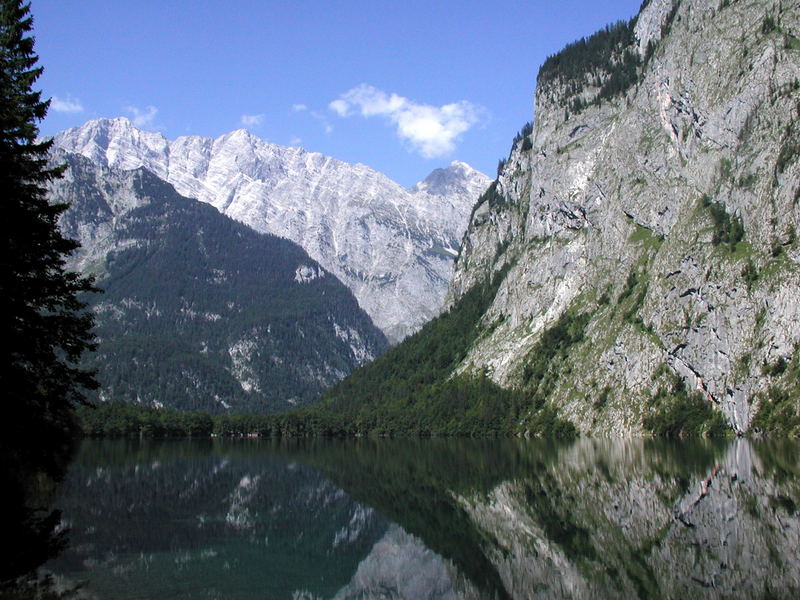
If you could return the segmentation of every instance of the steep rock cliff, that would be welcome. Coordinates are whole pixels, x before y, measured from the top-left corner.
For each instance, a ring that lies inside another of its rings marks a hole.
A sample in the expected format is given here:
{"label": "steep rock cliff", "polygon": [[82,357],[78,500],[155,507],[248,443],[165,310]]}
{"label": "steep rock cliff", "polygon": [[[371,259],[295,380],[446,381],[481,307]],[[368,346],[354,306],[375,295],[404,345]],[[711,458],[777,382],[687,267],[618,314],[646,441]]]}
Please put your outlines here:
{"label": "steep rock cliff", "polygon": [[[800,224],[800,82],[800,11],[796,2],[653,0],[628,24],[619,24],[571,46],[545,62],[537,80],[535,121],[531,134],[519,137],[500,177],[474,208],[449,293],[451,306],[472,287],[504,269],[504,278],[480,325],[482,331],[456,372],[485,374],[504,387],[535,389],[531,373],[547,373],[549,401],[583,432],[636,433],[648,416],[661,409],[658,399],[676,377],[740,432],[749,430],[761,405],[782,401],[798,386],[795,351],[800,339],[800,248],[795,237]],[[567,350],[558,354],[542,345],[544,333],[559,324],[575,333]]]}

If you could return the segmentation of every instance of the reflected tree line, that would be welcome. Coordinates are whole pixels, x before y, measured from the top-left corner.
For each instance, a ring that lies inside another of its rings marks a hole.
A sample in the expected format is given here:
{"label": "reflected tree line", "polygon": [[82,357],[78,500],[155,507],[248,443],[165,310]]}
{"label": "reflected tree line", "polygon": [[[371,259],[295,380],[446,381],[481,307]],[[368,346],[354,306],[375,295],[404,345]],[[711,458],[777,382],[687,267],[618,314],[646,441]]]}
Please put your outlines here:
{"label": "reflected tree line", "polygon": [[123,439],[84,442],[81,447],[56,498],[72,526],[70,548],[45,567],[71,580],[88,579],[87,590],[103,597],[127,597],[133,589],[138,596],[155,598],[167,596],[192,597],[201,589],[204,596],[230,598],[263,597],[286,597],[286,590],[312,589],[317,597],[332,597],[387,528],[385,519],[360,507],[317,469],[286,457],[289,447],[278,453],[280,441],[232,440],[180,440],[146,441]]}
{"label": "reflected tree line", "polygon": [[580,440],[569,444],[542,440],[432,440],[353,440],[321,447],[306,446],[293,453],[321,469],[358,501],[373,507],[457,566],[473,587],[460,590],[465,597],[515,598],[535,596],[546,598],[621,597],[796,597],[800,590],[800,563],[795,552],[800,533],[800,468],[796,441],[766,442],[697,440],[676,444],[661,440]]}

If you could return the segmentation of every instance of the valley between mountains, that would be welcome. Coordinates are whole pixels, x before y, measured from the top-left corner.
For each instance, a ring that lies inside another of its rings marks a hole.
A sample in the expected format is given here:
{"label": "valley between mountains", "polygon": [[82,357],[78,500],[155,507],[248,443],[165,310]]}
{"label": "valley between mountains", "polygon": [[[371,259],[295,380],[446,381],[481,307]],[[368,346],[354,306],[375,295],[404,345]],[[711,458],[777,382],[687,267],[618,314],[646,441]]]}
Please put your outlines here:
{"label": "valley between mountains", "polygon": [[471,206],[490,180],[461,162],[436,170],[409,191],[364,165],[349,165],[322,155],[266,143],[241,129],[218,139],[184,138],[170,143],[159,134],[138,130],[125,118],[94,121],[56,136],[53,163],[67,162],[66,175],[51,184],[51,200],[71,204],[61,220],[62,231],[82,245],[71,258],[71,268],[96,277],[103,294],[91,297],[101,347],[87,362],[97,371],[102,385],[97,400],[205,412],[274,412],[311,403],[329,386],[376,357],[440,311]]}
{"label": "valley between mountains", "polygon": [[[291,417],[295,434],[313,431],[304,424],[327,421],[336,432],[484,435],[711,435],[768,432],[800,434],[800,242],[800,12],[796,3],[774,0],[751,1],[649,0],[632,20],[615,24],[570,45],[544,62],[536,80],[534,120],[519,131],[495,181],[457,161],[407,190],[363,165],[349,165],[316,153],[269,144],[242,130],[214,139],[187,136],[174,141],[137,129],[126,119],[101,119],[57,135],[54,142],[74,173],[53,186],[54,197],[74,202],[62,225],[84,245],[73,265],[108,279],[111,291],[140,267],[127,259],[152,250],[173,224],[169,213],[141,215],[137,212],[177,193],[238,222],[200,225],[188,219],[178,230],[189,246],[172,248],[174,264],[192,264],[188,249],[208,262],[200,277],[210,286],[232,285],[234,270],[213,264],[206,235],[243,226],[295,242],[306,252],[280,250],[295,257],[279,267],[282,285],[316,291],[327,297],[286,303],[279,315],[296,323],[293,334],[336,352],[319,351],[316,359],[282,357],[268,342],[272,324],[239,326],[212,349],[210,340],[223,334],[194,336],[184,350],[189,362],[216,355],[221,412],[226,389],[249,397],[238,405],[249,410],[260,402],[253,393],[273,386],[263,364],[294,363],[301,395],[281,391],[257,408],[269,411],[313,402],[326,387],[323,401]],[[95,302],[101,333],[115,321],[115,340],[130,339],[127,319],[153,320],[165,311],[128,288]],[[236,309],[252,315],[259,303],[231,300],[235,308],[199,306],[197,299],[215,295],[183,282],[170,292],[175,324],[191,312],[194,325],[233,324]],[[331,287],[337,278],[356,299],[330,303]],[[131,174],[164,190],[155,195],[137,190]],[[272,260],[251,255],[238,274]],[[159,401],[155,390],[148,398],[125,399],[152,405]],[[328,330],[325,335],[305,328],[311,321]],[[214,238],[213,245],[233,249],[230,240]]]}

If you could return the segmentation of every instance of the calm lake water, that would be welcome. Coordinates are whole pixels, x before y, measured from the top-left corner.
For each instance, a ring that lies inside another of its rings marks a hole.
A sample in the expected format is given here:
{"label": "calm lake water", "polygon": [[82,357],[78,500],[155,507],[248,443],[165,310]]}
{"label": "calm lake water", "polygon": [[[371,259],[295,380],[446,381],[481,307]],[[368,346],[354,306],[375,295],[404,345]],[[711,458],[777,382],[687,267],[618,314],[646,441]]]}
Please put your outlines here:
{"label": "calm lake water", "polygon": [[632,598],[800,598],[800,445],[793,442],[670,443],[641,440],[582,440],[569,444],[499,440],[314,440],[297,442],[216,440],[189,442],[84,442],[56,501],[70,530],[71,547],[46,566],[68,582],[86,581],[84,594],[101,598]]}

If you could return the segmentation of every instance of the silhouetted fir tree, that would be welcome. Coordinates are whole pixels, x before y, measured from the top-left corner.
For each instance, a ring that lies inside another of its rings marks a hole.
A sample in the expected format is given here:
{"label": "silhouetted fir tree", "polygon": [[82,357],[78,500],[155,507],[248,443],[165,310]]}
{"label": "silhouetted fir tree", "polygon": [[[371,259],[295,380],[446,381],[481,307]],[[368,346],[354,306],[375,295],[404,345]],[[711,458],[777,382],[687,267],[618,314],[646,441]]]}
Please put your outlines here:
{"label": "silhouetted fir tree", "polygon": [[30,7],[19,0],[0,0],[0,192],[2,196],[3,246],[0,250],[0,297],[3,321],[0,381],[4,398],[2,426],[0,430],[0,487],[16,509],[3,517],[14,525],[3,534],[25,536],[28,531],[31,543],[6,537],[3,545],[13,553],[6,560],[0,559],[0,583],[38,566],[53,548],[43,548],[39,542],[48,538],[58,519],[54,513],[42,515],[31,508],[32,493],[42,475],[58,480],[70,455],[74,431],[73,406],[82,399],[82,389],[97,386],[91,374],[76,365],[83,351],[93,347],[92,320],[78,294],[94,290],[91,280],[65,270],[65,258],[78,244],[61,236],[57,220],[67,205],[50,205],[46,193],[46,182],[60,176],[62,169],[47,168],[49,142],[37,141],[38,123],[46,114],[49,104],[32,87],[42,71],[34,51]]}

